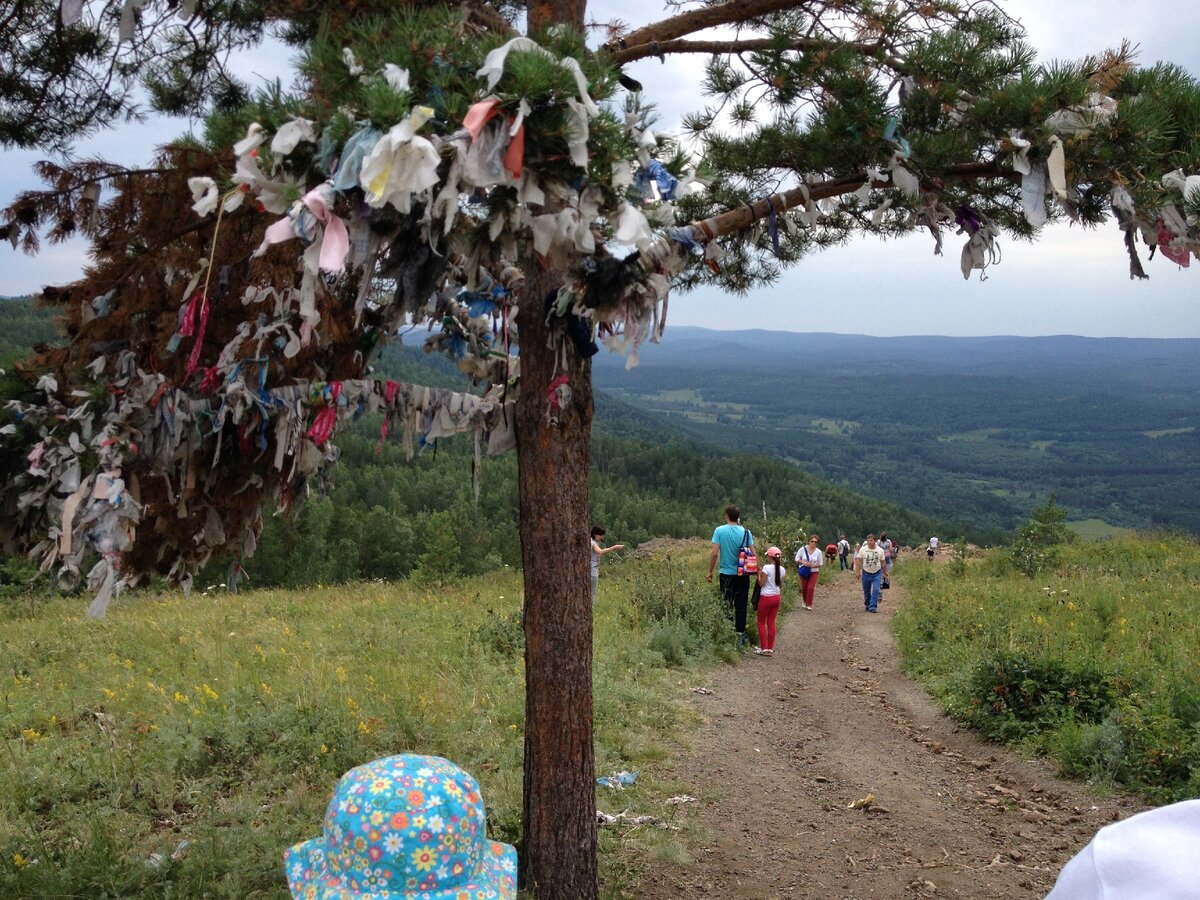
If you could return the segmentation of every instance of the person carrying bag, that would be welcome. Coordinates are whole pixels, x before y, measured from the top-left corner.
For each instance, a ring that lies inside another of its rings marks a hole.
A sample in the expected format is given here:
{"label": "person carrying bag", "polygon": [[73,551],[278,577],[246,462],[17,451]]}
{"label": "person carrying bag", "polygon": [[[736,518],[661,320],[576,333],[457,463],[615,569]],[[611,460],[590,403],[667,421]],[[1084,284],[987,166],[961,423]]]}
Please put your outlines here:
{"label": "person carrying bag", "polygon": [[798,565],[798,570],[803,601],[805,610],[812,610],[815,589],[824,560],[824,555],[819,546],[819,535],[810,535],[808,542],[796,553],[795,561]]}

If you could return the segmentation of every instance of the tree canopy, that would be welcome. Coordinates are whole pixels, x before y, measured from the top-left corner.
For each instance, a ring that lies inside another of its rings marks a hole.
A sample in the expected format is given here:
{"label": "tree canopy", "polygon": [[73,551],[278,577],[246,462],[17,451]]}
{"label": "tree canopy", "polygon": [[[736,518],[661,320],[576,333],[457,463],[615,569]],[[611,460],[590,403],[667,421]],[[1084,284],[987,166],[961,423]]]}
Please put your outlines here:
{"label": "tree canopy", "polygon": [[[45,295],[66,309],[73,348],[42,360],[75,418],[93,416],[92,433],[161,430],[158,401],[168,394],[190,419],[219,422],[181,452],[178,437],[144,441],[109,461],[166,471],[186,458],[211,458],[222,435],[277,461],[272,472],[257,474],[255,453],[213,471],[200,503],[167,502],[176,485],[152,502],[163,539],[150,560],[123,543],[127,574],[159,569],[183,577],[212,552],[248,553],[264,497],[290,497],[331,453],[315,446],[302,418],[322,407],[397,409],[383,385],[354,387],[349,402],[328,385],[367,376],[372,355],[402,322],[428,319],[444,325],[430,343],[452,354],[475,381],[511,401],[517,392],[515,294],[531,265],[564,272],[551,309],[559,337],[586,348],[594,336],[635,359],[639,343],[662,335],[669,290],[712,281],[739,292],[776,278],[781,266],[861,230],[886,235],[927,228],[939,253],[949,232],[964,234],[963,275],[991,264],[1000,232],[1025,237],[1056,217],[1094,224],[1114,213],[1125,230],[1132,274],[1142,275],[1136,238],[1181,261],[1197,248],[1194,228],[1200,151],[1200,92],[1193,77],[1170,65],[1136,68],[1129,45],[1074,63],[1039,66],[1017,23],[991,3],[801,3],[764,0],[704,5],[634,32],[613,23],[591,50],[580,31],[555,25],[532,39],[513,36],[510,8],[416,4],[68,2],[23,0],[30,14],[7,22],[31,67],[11,72],[41,105],[24,109],[16,91],[6,141],[57,146],[129,107],[129,88],[139,79],[155,109],[208,109],[203,135],[165,148],[151,167],[133,171],[98,160],[40,166],[48,189],[24,193],[7,208],[5,230],[28,250],[80,231],[95,241],[94,263],[83,282]],[[711,101],[685,120],[687,143],[655,133],[653,107],[620,70],[630,60],[670,52],[706,57],[701,93]],[[212,60],[261,39],[268,26],[303,48],[297,89],[246,90]],[[144,395],[120,412],[66,400],[81,378],[92,388]],[[27,536],[62,522],[51,493],[12,516]],[[56,464],[73,472],[80,454],[68,450]],[[689,38],[716,25],[728,26],[710,41]],[[306,464],[282,468],[308,442]],[[58,441],[48,433],[41,443],[53,459]],[[481,411],[472,428],[494,429]]]}
{"label": "tree canopy", "polygon": [[[929,230],[937,252],[957,233],[964,277],[993,263],[999,234],[1027,237],[1052,219],[1119,222],[1132,276],[1143,277],[1138,241],[1182,263],[1200,249],[1200,85],[1177,66],[1137,67],[1128,44],[1077,62],[1039,64],[1017,24],[994,3],[945,0],[731,0],[677,7],[663,21],[631,31],[615,22],[589,44],[583,0],[536,0],[523,11],[501,5],[369,0],[26,0],[0,26],[19,63],[6,77],[0,141],[64,149],[73,136],[136,112],[131,93],[140,85],[153,108],[206,112],[203,134],[164,147],[149,166],[134,171],[95,159],[43,164],[47,189],[22,193],[3,211],[3,233],[26,250],[80,232],[93,240],[93,263],[80,281],[43,295],[64,310],[70,347],[48,351],[29,365],[30,389],[5,437],[4,538],[36,546],[42,565],[73,581],[89,560],[98,614],[118,587],[154,570],[183,580],[216,553],[241,558],[253,552],[266,504],[292,505],[337,453],[331,439],[340,420],[376,409],[416,440],[471,431],[479,451],[519,446],[529,688],[526,772],[527,882],[549,897],[594,895],[590,714],[590,621],[586,615],[587,454],[592,410],[589,358],[599,342],[636,360],[640,344],[663,336],[670,291],[712,282],[739,293],[774,279],[782,266],[854,234]],[[633,59],[680,53],[707,60],[696,110],[681,137],[656,133],[653,106],[620,67]],[[435,323],[427,345],[454,358],[476,388],[447,393],[370,377],[374,354],[404,326]],[[256,42],[269,27],[302,49],[297,87],[248,91],[223,66],[229,50]],[[565,770],[571,776],[562,813],[543,801]],[[574,599],[560,610],[545,600],[557,589]],[[553,582],[533,562],[567,574]]]}

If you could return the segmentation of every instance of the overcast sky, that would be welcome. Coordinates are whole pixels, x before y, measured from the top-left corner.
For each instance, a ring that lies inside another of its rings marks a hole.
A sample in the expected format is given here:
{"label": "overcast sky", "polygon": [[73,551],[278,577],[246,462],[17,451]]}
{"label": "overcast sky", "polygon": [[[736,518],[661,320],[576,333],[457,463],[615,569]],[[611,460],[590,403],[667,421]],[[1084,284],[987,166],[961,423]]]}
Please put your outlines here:
{"label": "overcast sky", "polygon": [[[672,298],[670,322],[723,329],[757,327],[789,331],[828,331],[869,334],[1020,335],[1075,334],[1091,336],[1200,337],[1200,263],[1185,271],[1160,256],[1143,261],[1151,280],[1131,283],[1120,231],[1111,223],[1091,231],[1065,225],[1049,227],[1035,245],[1001,238],[1002,262],[987,269],[987,281],[963,281],[958,259],[962,238],[949,236],[942,258],[933,255],[933,240],[924,230],[900,241],[862,240],[804,259],[777,284],[737,299],[708,289]],[[1125,37],[1141,47],[1139,62],[1171,61],[1200,74],[1200,24],[1179,4],[1156,0],[1010,0],[1000,5],[1023,21],[1041,60],[1074,59],[1118,46]],[[34,259],[1,246],[0,295],[20,295],[77,277],[85,249],[80,243],[45,249]],[[683,113],[700,105],[695,87],[702,60],[671,57],[666,63],[647,59],[627,68],[664,112],[663,130],[674,129]],[[184,120],[160,120],[143,127],[118,129],[91,141],[82,149],[132,164],[147,162],[147,150],[187,129]],[[588,14],[599,21],[614,16],[635,27],[667,16],[655,3],[610,0],[592,4]],[[39,155],[8,151],[0,168],[0,200],[35,184],[28,167]],[[266,79],[286,74],[287,60],[283,52],[270,47],[255,54],[247,69]]]}

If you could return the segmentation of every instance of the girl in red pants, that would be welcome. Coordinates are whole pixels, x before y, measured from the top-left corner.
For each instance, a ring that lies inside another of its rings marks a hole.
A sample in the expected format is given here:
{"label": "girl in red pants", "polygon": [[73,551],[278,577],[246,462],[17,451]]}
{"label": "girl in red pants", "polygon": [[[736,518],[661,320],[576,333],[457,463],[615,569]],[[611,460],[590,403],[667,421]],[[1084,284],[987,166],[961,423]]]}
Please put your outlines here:
{"label": "girl in red pants", "polygon": [[757,610],[757,623],[760,645],[754,648],[756,654],[769,656],[773,655],[776,632],[776,619],[780,605],[781,584],[786,570],[780,563],[781,552],[778,547],[772,546],[766,551],[767,562],[759,568],[758,577],[760,595]]}

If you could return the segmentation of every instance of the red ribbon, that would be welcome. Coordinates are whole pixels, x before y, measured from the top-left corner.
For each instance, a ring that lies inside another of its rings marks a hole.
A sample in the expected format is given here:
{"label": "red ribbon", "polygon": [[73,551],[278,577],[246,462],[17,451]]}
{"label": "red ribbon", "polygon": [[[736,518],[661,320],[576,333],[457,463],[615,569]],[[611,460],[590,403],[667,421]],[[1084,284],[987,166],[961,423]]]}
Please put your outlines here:
{"label": "red ribbon", "polygon": [[332,435],[336,424],[337,412],[337,402],[342,390],[342,384],[339,380],[328,384],[331,398],[325,407],[319,411],[307,433],[307,437],[313,441],[317,447],[321,447],[328,442]]}
{"label": "red ribbon", "polygon": [[199,363],[209,316],[209,306],[206,295],[202,289],[198,289],[191,297],[185,310],[178,333],[182,337],[195,336],[195,341],[190,355],[186,372],[189,377],[195,370]]}
{"label": "red ribbon", "polygon": [[390,379],[386,381],[384,394],[386,408],[381,426],[380,437],[375,449],[375,455],[380,455],[385,441],[389,432],[389,422],[392,405],[400,387],[398,383]]}

